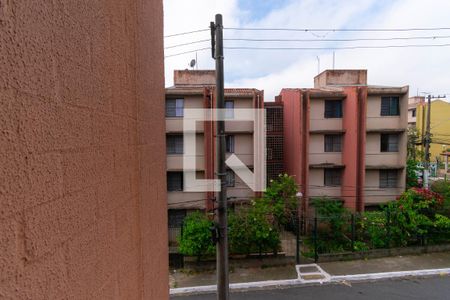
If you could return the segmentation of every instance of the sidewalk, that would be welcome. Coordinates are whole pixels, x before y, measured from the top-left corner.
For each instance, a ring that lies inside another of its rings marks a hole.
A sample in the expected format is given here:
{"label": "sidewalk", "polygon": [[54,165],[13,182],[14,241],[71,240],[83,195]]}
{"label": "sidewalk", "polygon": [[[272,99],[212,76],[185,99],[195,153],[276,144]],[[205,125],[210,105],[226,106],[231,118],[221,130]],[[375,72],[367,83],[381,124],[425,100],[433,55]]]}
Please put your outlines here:
{"label": "sidewalk", "polygon": [[[318,266],[326,275],[328,279],[329,276],[339,278],[343,275],[347,276],[361,274],[409,271],[440,269],[445,269],[450,268],[450,252],[443,252],[439,253],[429,253],[420,255],[389,257],[363,260],[345,261],[319,263]],[[230,271],[230,283],[241,283],[271,281],[280,281],[284,280],[291,282],[298,279],[299,275],[294,265],[286,265],[288,266],[259,268],[237,268]],[[171,288],[177,288],[199,286],[214,285],[216,280],[214,271],[198,273],[191,273],[180,271],[170,273],[170,284]],[[420,274],[420,272],[416,272],[413,274]]]}

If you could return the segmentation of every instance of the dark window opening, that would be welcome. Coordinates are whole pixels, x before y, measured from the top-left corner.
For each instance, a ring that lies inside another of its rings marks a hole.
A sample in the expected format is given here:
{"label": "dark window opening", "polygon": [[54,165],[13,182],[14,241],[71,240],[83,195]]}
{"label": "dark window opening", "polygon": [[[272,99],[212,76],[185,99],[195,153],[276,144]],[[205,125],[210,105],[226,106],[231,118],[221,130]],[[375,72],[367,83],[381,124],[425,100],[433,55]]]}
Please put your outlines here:
{"label": "dark window opening", "polygon": [[379,187],[382,188],[393,188],[397,187],[398,177],[398,171],[396,170],[380,170]]}
{"label": "dark window opening", "polygon": [[235,136],[233,135],[227,135],[226,138],[226,152],[229,153],[234,153],[235,149],[234,147],[235,143]]}
{"label": "dark window opening", "polygon": [[389,96],[387,97],[382,97],[381,100],[381,116],[398,116],[400,115],[399,102],[399,97],[397,96]]}
{"label": "dark window opening", "polygon": [[184,149],[183,144],[183,135],[167,135],[166,138],[166,153],[169,154],[183,154]]}
{"label": "dark window opening", "polygon": [[226,186],[229,187],[234,187],[235,185],[235,175],[233,171],[231,170],[227,170],[226,173]]}
{"label": "dark window opening", "polygon": [[325,135],[324,138],[324,151],[327,152],[341,152],[342,150],[342,135],[340,134],[331,134],[329,135]]}
{"label": "dark window opening", "polygon": [[341,169],[331,168],[333,169],[324,169],[324,185],[327,186],[339,186],[341,185],[342,171]]}
{"label": "dark window opening", "polygon": [[183,172],[167,172],[167,191],[183,191]]}
{"label": "dark window opening", "polygon": [[380,151],[383,152],[398,152],[398,146],[399,138],[398,134],[381,134],[381,143]]}
{"label": "dark window opening", "polygon": [[184,99],[180,98],[182,99],[166,99],[166,117],[183,117],[184,113]]}
{"label": "dark window opening", "polygon": [[324,117],[327,118],[342,118],[343,114],[342,109],[342,100],[325,100],[325,108]]}

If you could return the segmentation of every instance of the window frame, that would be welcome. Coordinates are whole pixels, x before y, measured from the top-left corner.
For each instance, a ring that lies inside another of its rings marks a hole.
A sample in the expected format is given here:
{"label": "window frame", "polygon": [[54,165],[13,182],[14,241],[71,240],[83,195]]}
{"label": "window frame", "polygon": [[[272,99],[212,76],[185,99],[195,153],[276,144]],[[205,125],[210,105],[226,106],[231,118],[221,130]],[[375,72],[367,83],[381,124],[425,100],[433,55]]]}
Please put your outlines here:
{"label": "window frame", "polygon": [[235,187],[235,173],[231,169],[227,169],[226,172],[226,187]]}
{"label": "window frame", "polygon": [[[183,134],[167,134],[166,137],[166,154],[171,155],[185,154],[184,153],[184,138]],[[181,138],[181,145],[181,150],[179,150],[179,144],[177,144],[177,142],[179,143],[180,141],[175,140],[174,142],[174,146],[173,151],[169,151],[170,149],[170,143],[169,139],[171,138]]]}
{"label": "window frame", "polygon": [[[341,134],[325,134],[324,137],[324,152],[329,153],[341,153],[342,151],[342,143],[343,135]],[[330,140],[331,138],[331,143],[327,143],[327,141],[329,142]],[[327,149],[327,145],[329,146]]]}
{"label": "window frame", "polygon": [[[184,117],[184,98],[168,98],[166,99],[165,108],[165,116],[171,118],[180,118]],[[173,103],[173,107],[169,107],[169,103]],[[173,115],[172,113],[173,110]]]}
{"label": "window frame", "polygon": [[[399,134],[385,133],[381,133],[380,136],[380,152],[399,152],[399,142],[400,138]],[[395,143],[391,140],[394,136],[396,140]],[[384,139],[388,139],[384,141],[383,142]]]}
{"label": "window frame", "polygon": [[[339,99],[335,100],[324,100],[324,118],[328,119],[339,118],[343,118],[343,100]],[[336,108],[339,107],[339,109]]]}
{"label": "window frame", "polygon": [[[234,119],[234,100],[225,100],[224,103],[225,115],[225,119]],[[228,104],[231,104],[231,107],[228,107]]]}
{"label": "window frame", "polygon": [[225,147],[226,153],[235,153],[235,135],[226,135],[226,143]]}
{"label": "window frame", "polygon": [[[381,99],[380,112],[380,116],[400,116],[400,97],[398,96],[382,96]],[[395,102],[393,105],[393,100],[395,100]]]}
{"label": "window frame", "polygon": [[[386,170],[379,170],[379,188],[397,188],[398,186],[398,178],[399,180],[398,170],[394,169],[388,169]],[[394,184],[391,182],[395,181],[395,183]]]}
{"label": "window frame", "polygon": [[[182,171],[169,171],[166,173],[167,187],[167,192],[180,192],[184,191],[184,180],[183,175],[184,175]],[[173,176],[175,175],[179,176],[180,181],[180,186],[181,187],[177,188],[170,187],[170,183],[171,181],[169,180],[171,175]]]}
{"label": "window frame", "polygon": [[[338,168],[324,168],[324,173],[323,171],[324,177],[324,186],[334,187],[338,187],[342,185],[342,169]],[[327,175],[328,173],[328,177]]]}

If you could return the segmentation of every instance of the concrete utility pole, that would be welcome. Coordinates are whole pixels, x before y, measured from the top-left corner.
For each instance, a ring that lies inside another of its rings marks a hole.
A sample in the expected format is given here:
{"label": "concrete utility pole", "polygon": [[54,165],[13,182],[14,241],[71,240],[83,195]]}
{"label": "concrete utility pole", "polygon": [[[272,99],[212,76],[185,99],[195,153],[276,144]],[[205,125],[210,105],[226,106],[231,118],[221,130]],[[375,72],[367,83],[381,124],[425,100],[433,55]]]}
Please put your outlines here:
{"label": "concrete utility pole", "polygon": [[429,94],[427,97],[427,112],[426,127],[426,131],[425,136],[423,142],[425,145],[425,164],[423,176],[423,186],[428,189],[429,187],[429,178],[430,158],[430,154],[431,134],[430,130],[431,114],[431,99],[438,98],[445,98],[445,95],[443,96],[438,95],[437,97],[433,96]]}
{"label": "concrete utility pole", "polygon": [[226,173],[225,158],[226,147],[225,134],[225,123],[223,120],[222,111],[225,107],[224,94],[223,39],[223,27],[221,14],[216,14],[215,19],[215,24],[210,23],[214,28],[214,33],[212,37],[212,46],[216,48],[212,50],[216,61],[216,92],[217,108],[220,112],[216,115],[221,118],[217,122],[217,145],[218,167],[218,174],[221,184],[221,190],[218,198],[217,223],[216,227],[217,237],[216,249],[217,255],[216,269],[217,275],[217,299],[222,300],[229,300],[228,248],[227,217]]}

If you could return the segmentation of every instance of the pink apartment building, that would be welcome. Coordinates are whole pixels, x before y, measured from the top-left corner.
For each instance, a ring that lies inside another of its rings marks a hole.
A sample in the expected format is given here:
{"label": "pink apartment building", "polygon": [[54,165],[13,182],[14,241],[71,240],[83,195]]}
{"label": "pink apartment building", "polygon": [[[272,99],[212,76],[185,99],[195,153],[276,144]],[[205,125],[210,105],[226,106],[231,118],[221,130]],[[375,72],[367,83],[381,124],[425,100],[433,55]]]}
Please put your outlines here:
{"label": "pink apartment building", "polygon": [[406,145],[407,141],[406,129],[408,124],[408,86],[394,87],[367,85],[367,70],[326,70],[314,78],[314,88],[282,89],[279,97],[284,106],[284,162],[286,173],[295,176],[303,195],[302,209],[307,212],[309,200],[316,197],[326,197],[343,200],[346,206],[356,211],[362,211],[366,208],[395,199],[405,188]]}

